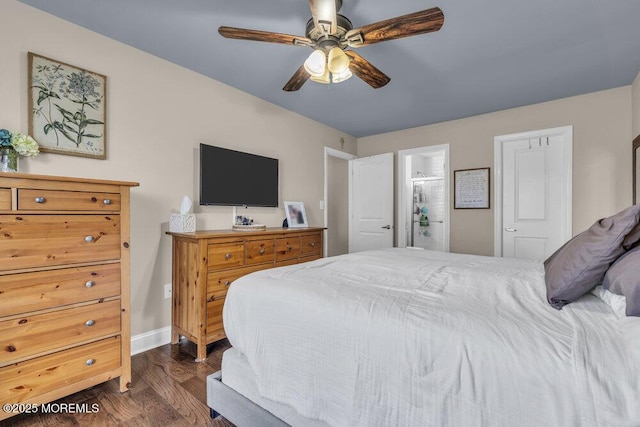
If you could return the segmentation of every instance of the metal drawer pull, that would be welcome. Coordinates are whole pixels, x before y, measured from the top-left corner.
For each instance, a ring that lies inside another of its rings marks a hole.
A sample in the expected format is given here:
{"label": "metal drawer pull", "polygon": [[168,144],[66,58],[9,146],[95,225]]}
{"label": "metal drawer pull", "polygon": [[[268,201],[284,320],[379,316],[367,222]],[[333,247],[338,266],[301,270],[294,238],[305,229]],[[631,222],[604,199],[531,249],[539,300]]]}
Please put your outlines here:
{"label": "metal drawer pull", "polygon": [[515,232],[518,230],[514,228],[507,227],[506,229],[505,227],[505,231],[510,232]]}
{"label": "metal drawer pull", "polygon": [[93,320],[89,320],[85,322],[85,325],[88,327],[90,327],[94,325],[95,323],[95,321]]}
{"label": "metal drawer pull", "polygon": [[35,197],[35,202],[40,204],[45,203],[46,200],[45,197]]}
{"label": "metal drawer pull", "polygon": [[95,364],[95,360],[93,359],[89,359],[86,361],[86,365],[89,366],[93,366],[91,365]]}
{"label": "metal drawer pull", "polygon": [[89,288],[93,287],[95,284],[95,282],[93,281],[87,281],[85,284],[86,287]]}
{"label": "metal drawer pull", "polygon": [[231,258],[232,257],[231,253],[226,253],[225,255],[225,259],[227,259],[227,260]]}
{"label": "metal drawer pull", "polygon": [[223,283],[227,286],[228,286],[232,283],[228,280],[227,280]]}
{"label": "metal drawer pull", "polygon": [[315,242],[310,242],[310,246],[313,247],[315,247]]}
{"label": "metal drawer pull", "polygon": [[259,253],[260,255],[264,255],[265,251],[265,249],[263,248],[261,249],[260,249]]}
{"label": "metal drawer pull", "polygon": [[382,226],[381,228],[389,230],[391,229],[391,225],[385,225],[387,226]]}
{"label": "metal drawer pull", "polygon": [[83,239],[87,242],[92,242],[94,239],[94,237],[92,236],[87,236]]}
{"label": "metal drawer pull", "polygon": [[292,250],[292,246],[288,246],[288,250],[291,251]]}
{"label": "metal drawer pull", "polygon": [[104,199],[103,203],[105,204],[103,205],[110,205],[112,203],[111,199]]}

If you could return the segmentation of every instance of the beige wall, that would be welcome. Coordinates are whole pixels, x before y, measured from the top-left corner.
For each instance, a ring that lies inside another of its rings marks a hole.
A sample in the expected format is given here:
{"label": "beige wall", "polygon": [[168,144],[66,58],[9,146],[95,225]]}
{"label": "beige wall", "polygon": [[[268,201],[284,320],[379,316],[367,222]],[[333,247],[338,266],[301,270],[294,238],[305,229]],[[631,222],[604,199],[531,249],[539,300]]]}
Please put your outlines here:
{"label": "beige wall", "polygon": [[327,209],[327,236],[328,240],[327,249],[327,256],[334,256],[348,253],[349,248],[348,217],[348,160],[333,156],[327,156],[327,186],[328,190]]}
{"label": "beige wall", "polygon": [[[310,225],[323,226],[323,214],[318,204],[323,197],[323,167],[324,145],[354,153],[357,144],[354,138],[218,82],[49,15],[13,0],[1,0],[0,14],[3,18],[0,29],[0,127],[27,133],[27,52],[30,51],[108,76],[108,160],[98,160],[45,153],[36,158],[24,159],[20,165],[21,172],[138,181],[141,186],[132,190],[132,334],[138,334],[170,325],[170,303],[163,299],[163,285],[170,282],[170,238],[164,234],[170,212],[178,207],[184,194],[197,199],[198,143],[205,143],[280,158],[281,200],[299,200],[304,202]],[[231,207],[198,207],[198,214],[198,228],[230,228],[232,214]],[[245,212],[257,221],[279,227],[285,215],[282,208],[250,208]],[[346,143],[343,149],[340,143],[342,137]]]}
{"label": "beige wall", "polygon": [[634,138],[640,135],[640,71],[634,81],[632,85],[632,115],[633,113],[632,122],[632,134]]}
{"label": "beige wall", "polygon": [[[629,160],[631,135],[631,85],[620,88],[477,116],[469,118],[358,139],[358,157],[411,148],[448,143],[450,147],[451,170],[485,167],[490,166],[494,172],[493,148],[495,136],[569,125],[574,126],[573,183],[573,231],[575,235],[589,226],[597,219],[615,213],[631,204],[631,164]],[[492,200],[492,210],[451,210],[451,251],[487,255],[493,255],[493,229],[494,213]]]}

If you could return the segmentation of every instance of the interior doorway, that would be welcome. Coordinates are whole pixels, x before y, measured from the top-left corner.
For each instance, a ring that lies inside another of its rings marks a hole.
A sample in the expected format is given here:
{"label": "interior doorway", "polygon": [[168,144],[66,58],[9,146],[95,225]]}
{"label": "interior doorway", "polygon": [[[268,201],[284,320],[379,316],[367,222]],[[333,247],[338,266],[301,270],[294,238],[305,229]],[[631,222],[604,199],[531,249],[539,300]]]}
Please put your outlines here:
{"label": "interior doorway", "polygon": [[349,253],[349,208],[348,177],[349,161],[355,159],[355,155],[327,147],[325,147],[324,166],[324,225],[327,229],[324,240],[324,256],[334,256]]}
{"label": "interior doorway", "polygon": [[398,247],[413,247],[448,252],[450,243],[449,208],[450,204],[449,163],[449,144],[444,144],[398,151],[397,217],[398,221],[396,241]]}

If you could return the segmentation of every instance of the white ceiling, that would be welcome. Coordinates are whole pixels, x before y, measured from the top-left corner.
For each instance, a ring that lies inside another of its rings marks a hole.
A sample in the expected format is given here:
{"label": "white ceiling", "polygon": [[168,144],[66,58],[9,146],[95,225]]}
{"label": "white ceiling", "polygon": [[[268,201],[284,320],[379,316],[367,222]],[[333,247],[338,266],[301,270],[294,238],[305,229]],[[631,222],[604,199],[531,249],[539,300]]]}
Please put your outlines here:
{"label": "white ceiling", "polygon": [[200,73],[354,136],[359,137],[439,122],[632,84],[640,68],[640,0],[399,0],[344,0],[340,13],[348,17],[356,27],[436,6],[443,10],[446,22],[439,32],[390,41],[360,48],[359,53],[391,78],[391,83],[380,89],[373,89],[356,77],[339,84],[327,86],[308,81],[298,92],[285,92],[281,89],[310,53],[309,48],[259,42],[225,39],[216,31],[222,25],[301,35],[310,16],[308,1],[302,0],[20,0],[27,4]]}

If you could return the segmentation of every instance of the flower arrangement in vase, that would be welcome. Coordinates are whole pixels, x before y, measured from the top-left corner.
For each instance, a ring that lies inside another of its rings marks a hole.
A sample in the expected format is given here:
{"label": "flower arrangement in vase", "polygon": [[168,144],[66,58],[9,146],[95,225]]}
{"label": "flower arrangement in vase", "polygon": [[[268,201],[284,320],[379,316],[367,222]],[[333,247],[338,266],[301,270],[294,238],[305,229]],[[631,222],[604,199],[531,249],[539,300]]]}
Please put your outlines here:
{"label": "flower arrangement in vase", "polygon": [[18,155],[26,157],[33,157],[39,155],[39,146],[37,143],[31,136],[16,132],[12,133],[6,129],[0,129],[0,172],[17,172],[17,163]]}

